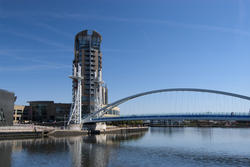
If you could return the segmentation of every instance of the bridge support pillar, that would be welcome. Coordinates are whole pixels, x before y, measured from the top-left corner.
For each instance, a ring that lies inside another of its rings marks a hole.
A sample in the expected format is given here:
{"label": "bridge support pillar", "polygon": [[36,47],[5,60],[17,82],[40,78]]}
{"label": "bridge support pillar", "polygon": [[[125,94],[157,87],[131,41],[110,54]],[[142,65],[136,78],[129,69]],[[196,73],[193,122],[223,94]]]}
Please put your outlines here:
{"label": "bridge support pillar", "polygon": [[106,130],[106,123],[87,123],[89,124],[84,124],[83,127],[83,129],[87,129],[90,133],[98,133]]}
{"label": "bridge support pillar", "polygon": [[70,130],[79,130],[79,132],[82,128],[82,124],[70,124],[69,127]]}

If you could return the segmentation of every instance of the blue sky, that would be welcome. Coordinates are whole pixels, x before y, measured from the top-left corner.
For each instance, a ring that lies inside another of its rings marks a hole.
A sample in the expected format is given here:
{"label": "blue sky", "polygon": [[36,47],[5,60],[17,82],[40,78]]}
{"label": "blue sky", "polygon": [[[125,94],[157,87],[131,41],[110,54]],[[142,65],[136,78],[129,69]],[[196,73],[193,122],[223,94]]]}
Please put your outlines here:
{"label": "blue sky", "polygon": [[0,88],[15,92],[18,98],[16,104],[23,104],[31,100],[53,100],[57,102],[71,102],[71,81],[68,77],[72,72],[71,66],[73,58],[74,35],[84,29],[93,29],[101,33],[103,37],[102,47],[103,57],[103,77],[109,88],[109,97],[111,101],[130,95],[144,91],[163,88],[190,87],[221,90],[238,93],[250,96],[250,0],[158,0],[154,1],[144,0],[109,0],[91,1],[77,0],[73,1],[63,0],[0,0]]}

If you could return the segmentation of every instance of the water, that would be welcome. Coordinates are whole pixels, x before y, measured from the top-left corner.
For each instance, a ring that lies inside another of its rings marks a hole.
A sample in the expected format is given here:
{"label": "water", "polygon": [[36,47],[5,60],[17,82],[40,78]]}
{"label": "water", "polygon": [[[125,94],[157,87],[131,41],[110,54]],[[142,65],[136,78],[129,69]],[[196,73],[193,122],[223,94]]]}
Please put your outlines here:
{"label": "water", "polygon": [[16,140],[4,140],[0,141],[0,167],[18,167],[22,166],[29,167],[42,166],[57,167],[131,167],[155,167],[178,166],[187,167],[200,166],[204,167],[219,166],[225,167],[236,166],[250,166],[250,129],[208,128],[152,128],[147,132],[126,134],[87,136],[70,137],[62,138],[55,138]]}

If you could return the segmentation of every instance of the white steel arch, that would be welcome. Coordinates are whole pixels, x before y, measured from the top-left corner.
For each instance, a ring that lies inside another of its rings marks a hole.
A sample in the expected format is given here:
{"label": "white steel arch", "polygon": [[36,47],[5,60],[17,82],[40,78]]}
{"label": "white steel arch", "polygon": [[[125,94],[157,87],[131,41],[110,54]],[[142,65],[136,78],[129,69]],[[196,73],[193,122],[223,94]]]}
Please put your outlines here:
{"label": "white steel arch", "polygon": [[145,92],[136,94],[131,96],[126,97],[116,101],[96,111],[88,116],[84,119],[83,118],[83,123],[91,121],[91,119],[97,115],[99,116],[104,114],[104,113],[109,111],[115,107],[130,100],[134,99],[139,97],[148,95],[153,94],[165,92],[202,92],[216,94],[220,94],[222,95],[234,97],[250,101],[250,97],[238,94],[222,91],[206,89],[190,88],[173,88],[169,89],[162,89],[150,91]]}

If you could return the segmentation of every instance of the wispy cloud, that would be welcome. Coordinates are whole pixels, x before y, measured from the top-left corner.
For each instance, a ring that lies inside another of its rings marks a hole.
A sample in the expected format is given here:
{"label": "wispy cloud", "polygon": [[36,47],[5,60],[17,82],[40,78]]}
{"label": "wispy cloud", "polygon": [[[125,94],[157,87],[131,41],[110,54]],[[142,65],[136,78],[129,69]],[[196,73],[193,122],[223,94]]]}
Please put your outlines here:
{"label": "wispy cloud", "polygon": [[102,52],[118,52],[122,53],[133,52],[141,52],[145,50],[133,49],[134,50],[129,49],[125,50],[127,49],[119,49],[105,48],[107,49],[102,49]]}
{"label": "wispy cloud", "polygon": [[9,71],[7,72],[16,71],[14,72],[23,71],[27,71],[40,70],[38,71],[43,70],[58,69],[69,69],[72,67],[69,65],[57,65],[59,64],[55,65],[51,64],[52,65],[39,65],[23,66],[4,66],[6,67],[1,66],[0,68],[0,72],[4,72]]}
{"label": "wispy cloud", "polygon": [[19,65],[23,63],[20,63],[14,66],[5,66],[5,64],[2,64],[0,67],[0,72],[12,71],[16,71],[16,72],[20,71],[24,71],[41,70],[45,70],[56,69],[54,70],[63,69],[70,69],[71,67],[71,65],[65,64],[60,63],[51,61],[42,60],[38,58],[34,57],[25,57],[11,53],[7,52],[4,52],[0,50],[0,56],[6,56],[20,62],[22,61],[26,62],[25,64],[27,64],[27,62],[30,62],[31,65]]}
{"label": "wispy cloud", "polygon": [[51,25],[40,22],[39,23],[35,23],[35,25],[41,27],[39,28],[44,28],[52,32],[62,35],[71,39],[73,39],[71,38],[75,35],[67,32],[65,32],[63,31],[58,28],[51,26]]}
{"label": "wispy cloud", "polygon": [[179,24],[181,23],[175,25],[180,26],[181,26],[185,28],[196,29],[202,30],[217,31],[227,33],[231,33],[241,35],[250,36],[250,32],[249,31],[241,30],[243,29],[232,28],[217,26],[206,25],[194,24]]}
{"label": "wispy cloud", "polygon": [[49,52],[53,53],[58,52],[58,53],[63,52],[72,52],[73,54],[73,48],[69,48],[55,49],[46,49],[48,48],[42,49],[36,49],[24,48],[26,49],[22,48],[18,48],[6,49],[1,49],[0,47],[0,53],[8,53],[6,54],[11,53],[34,53],[32,52],[39,53],[51,53]]}
{"label": "wispy cloud", "polygon": [[63,48],[67,47],[66,45],[53,41],[46,39],[40,36],[36,36],[31,34],[26,33],[16,32],[14,31],[12,32],[8,31],[14,35],[28,39],[42,43],[48,45],[56,47]]}
{"label": "wispy cloud", "polygon": [[[227,27],[211,25],[195,24],[193,24],[178,22],[166,20],[155,19],[133,18],[126,18],[111,16],[92,15],[72,13],[65,13],[61,14],[55,13],[50,13],[50,16],[53,17],[63,19],[73,19],[82,20],[86,19],[104,21],[123,22],[129,23],[133,23],[152,24],[160,24],[177,27],[192,29],[196,29],[210,31],[217,31],[227,33],[231,33],[235,34],[242,35],[250,36],[250,32],[245,30],[232,27]],[[240,16],[241,18],[244,16]]]}
{"label": "wispy cloud", "polygon": [[54,41],[44,38],[40,36],[33,35],[29,33],[19,32],[13,30],[13,31],[11,30],[1,29],[0,32],[4,33],[8,33],[14,35],[18,37],[20,37],[34,41],[42,43],[46,45],[55,47],[60,48],[68,48],[68,46],[63,44],[56,41]]}
{"label": "wispy cloud", "polygon": [[[194,24],[187,23],[161,19],[138,18],[129,18],[113,16],[101,15],[90,13],[68,13],[40,12],[24,12],[20,13],[16,12],[12,12],[4,11],[3,13],[2,11],[2,16],[7,17],[25,17],[29,16],[36,17],[42,17],[54,19],[71,20],[96,20],[100,21],[119,22],[128,23],[149,24],[160,24],[177,27],[191,29],[203,30],[208,31],[216,31],[225,33],[229,33],[241,35],[250,36],[250,32],[246,30],[237,28],[235,27],[226,27],[214,25]],[[51,31],[68,37],[72,37],[72,34],[67,33],[60,30],[50,25],[43,23],[36,24]],[[245,17],[245,9],[242,0],[240,0],[239,3],[239,15],[240,23]]]}
{"label": "wispy cloud", "polygon": [[247,4],[243,1],[245,0],[240,0],[238,1],[239,5],[239,10],[238,8],[239,12],[239,21],[240,25],[243,25],[246,21],[248,19],[247,16],[247,9],[246,8]]}

